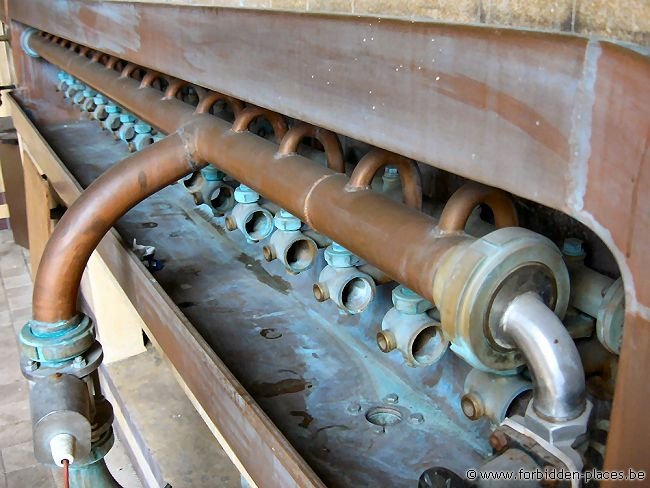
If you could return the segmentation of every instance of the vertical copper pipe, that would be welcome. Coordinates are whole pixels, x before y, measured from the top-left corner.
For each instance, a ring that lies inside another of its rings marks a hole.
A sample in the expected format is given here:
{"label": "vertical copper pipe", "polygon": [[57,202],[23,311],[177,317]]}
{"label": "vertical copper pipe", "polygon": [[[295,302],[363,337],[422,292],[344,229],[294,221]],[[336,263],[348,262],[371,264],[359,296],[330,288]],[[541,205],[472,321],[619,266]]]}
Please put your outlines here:
{"label": "vertical copper pipe", "polygon": [[413,208],[418,209],[422,209],[422,192],[421,177],[419,168],[415,162],[399,155],[382,150],[373,150],[362,158],[354,169],[347,187],[348,191],[357,191],[370,188],[373,179],[377,172],[385,166],[390,165],[397,167],[399,173],[402,186],[403,200],[405,204]]}
{"label": "vertical copper pipe", "polygon": [[316,127],[312,125],[304,123],[300,123],[289,130],[282,139],[278,154],[285,156],[296,152],[299,144],[304,139],[308,137],[316,139],[323,145],[327,160],[327,164],[329,168],[337,172],[345,174],[345,164],[341,145],[337,135],[330,131]]}
{"label": "vertical copper pipe", "polygon": [[198,168],[187,149],[187,141],[178,134],[174,134],[148,147],[109,169],[87,188],[75,203],[68,209],[52,234],[41,259],[34,284],[33,299],[33,315],[35,320],[50,323],[73,318],[77,312],[76,302],[82,274],[90,255],[115,222],[130,209],[145,198]]}
{"label": "vertical copper pipe", "polygon": [[446,204],[441,215],[438,227],[444,233],[454,233],[463,231],[470,216],[475,207],[481,204],[488,205],[493,212],[496,228],[518,226],[518,218],[514,204],[510,196],[502,190],[473,182],[468,182],[456,191]]}

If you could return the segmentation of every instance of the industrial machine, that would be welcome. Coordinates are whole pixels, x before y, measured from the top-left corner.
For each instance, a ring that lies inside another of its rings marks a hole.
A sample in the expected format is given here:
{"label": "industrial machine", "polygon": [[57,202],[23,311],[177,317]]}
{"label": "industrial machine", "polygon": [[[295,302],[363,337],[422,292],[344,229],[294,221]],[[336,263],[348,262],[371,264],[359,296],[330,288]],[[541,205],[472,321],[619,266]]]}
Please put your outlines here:
{"label": "industrial machine", "polygon": [[650,429],[642,408],[650,396],[645,374],[650,356],[650,296],[647,284],[649,221],[650,62],[640,49],[576,36],[387,18],[89,1],[9,0],[5,11],[17,79],[16,89],[2,97],[9,104],[25,151],[44,176],[56,204],[65,208],[37,261],[32,318],[20,332],[22,372],[30,380],[35,454],[40,462],[69,468],[73,486],[115,486],[102,458],[112,446],[114,416],[98,375],[103,355],[93,311],[78,300],[82,275],[92,252],[98,252],[146,324],[145,332],[169,360],[249,485],[264,487],[369,486],[504,486],[484,473],[516,473],[522,481],[544,486],[577,486],[604,470],[646,470]]}

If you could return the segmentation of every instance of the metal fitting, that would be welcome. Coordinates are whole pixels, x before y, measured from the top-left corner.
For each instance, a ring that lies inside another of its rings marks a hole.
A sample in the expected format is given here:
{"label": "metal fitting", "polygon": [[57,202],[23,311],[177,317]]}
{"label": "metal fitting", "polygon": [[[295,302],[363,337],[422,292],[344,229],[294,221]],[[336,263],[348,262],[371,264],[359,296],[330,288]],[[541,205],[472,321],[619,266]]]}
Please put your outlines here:
{"label": "metal fitting", "polygon": [[83,110],[83,105],[87,99],[92,99],[96,95],[95,91],[87,87],[81,91],[76,93],[73,98],[73,103],[78,104],[76,105],[81,105],[81,109]]}
{"label": "metal fitting", "polygon": [[474,367],[483,371],[504,374],[514,374],[525,364],[525,358],[517,348],[502,346],[494,336],[504,310],[513,298],[528,291],[534,291],[555,314],[562,319],[567,309],[569,297],[569,275],[561,253],[550,240],[529,230],[517,227],[507,227],[492,232],[482,238],[467,244],[457,246],[442,259],[435,276],[433,294],[435,303],[445,305],[440,308],[442,326],[446,337],[452,341],[451,349]]}
{"label": "metal fitting", "polygon": [[107,115],[103,122],[103,128],[104,128],[112,132],[120,128],[120,119],[121,111],[120,107],[114,104],[110,103],[105,106],[105,110]]}
{"label": "metal fitting", "polygon": [[336,268],[344,268],[353,267],[358,265],[362,262],[358,257],[342,246],[334,242],[329,246],[327,247],[324,253],[324,258],[329,265]]}
{"label": "metal fitting", "polygon": [[330,265],[324,268],[320,273],[318,282],[313,285],[313,292],[316,299],[321,302],[329,299],[333,301],[339,309],[348,314],[357,314],[362,312],[368,308],[375,296],[375,282],[369,275],[360,271],[355,266],[343,267],[338,267]]}
{"label": "metal fitting", "polygon": [[59,71],[57,74],[58,82],[56,88],[56,90],[60,92],[64,92],[68,87],[70,83],[74,82],[74,78],[67,73],[63,71]]}
{"label": "metal fitting", "polygon": [[568,238],[563,241],[562,253],[567,256],[577,258],[585,258],[586,254],[583,248],[583,241],[579,239],[575,238]]}
{"label": "metal fitting", "polygon": [[33,58],[40,58],[40,55],[29,46],[30,38],[39,32],[36,28],[28,27],[22,33],[20,37],[20,45],[23,51],[29,56]]}
{"label": "metal fitting", "polygon": [[473,369],[465,379],[464,394],[461,398],[461,408],[464,414],[472,421],[486,416],[492,423],[499,424],[505,419],[509,407],[516,398],[523,393],[532,389],[532,383],[519,375],[507,376],[492,374]]}
{"label": "metal fitting", "polygon": [[138,122],[134,126],[135,135],[131,143],[135,151],[140,151],[145,147],[154,143],[153,138],[152,132],[153,130],[151,126],[142,122]]}
{"label": "metal fitting", "polygon": [[61,460],[53,458],[57,452],[56,439],[63,435],[72,439],[71,445],[75,463],[82,463],[88,460],[91,448],[91,411],[88,387],[85,381],[70,375],[57,373],[35,382],[30,390],[30,401],[33,423],[33,437],[34,455],[39,462],[56,466]]}
{"label": "metal fitting", "polygon": [[93,103],[95,107],[92,111],[91,117],[101,122],[105,120],[108,115],[106,108],[108,101],[105,97],[100,94],[93,98]]}
{"label": "metal fitting", "polygon": [[202,174],[206,181],[223,181],[226,176],[227,175],[213,165],[208,165],[200,170]]}
{"label": "metal fitting", "polygon": [[[449,342],[444,337],[440,324],[425,312],[433,306],[411,291],[400,285],[393,292],[393,301],[395,306],[386,313],[382,321],[381,330],[377,335],[377,344],[382,352],[387,353],[395,349],[400,351],[407,365],[411,367],[421,367],[433,364],[440,360],[449,346]],[[404,303],[400,301],[403,297],[407,297]],[[403,310],[397,308],[398,303]]]}
{"label": "metal fitting", "polygon": [[68,87],[64,93],[64,97],[67,98],[74,98],[75,95],[80,92],[87,88],[84,84],[77,82],[74,83]]}
{"label": "metal fitting", "polygon": [[28,359],[47,365],[56,365],[68,361],[90,349],[95,342],[95,330],[89,316],[81,315],[70,321],[63,321],[54,325],[50,331],[45,326],[50,324],[43,324],[33,320],[27,322],[21,330],[19,338],[23,353]]}
{"label": "metal fitting", "polygon": [[406,314],[422,314],[435,307],[433,304],[411,290],[401,285],[399,285],[392,290],[392,301],[396,309],[400,312]]}
{"label": "metal fitting", "polygon": [[304,235],[300,230],[302,224],[300,220],[285,210],[281,209],[274,217],[274,224],[277,230],[272,234],[269,244],[264,246],[263,251],[264,257],[266,261],[271,261],[277,258],[281,261],[287,271],[292,274],[297,274],[311,268],[317,256],[318,250],[317,244],[310,238]]}
{"label": "metal fitting", "polygon": [[533,407],[533,402],[529,403],[524,417],[516,416],[504,419],[502,425],[513,429],[523,435],[528,437],[566,464],[570,470],[581,471],[584,464],[581,454],[573,446],[576,441],[586,433],[589,419],[593,406],[591,402],[587,401],[584,411],[579,416],[569,420],[561,421],[553,421],[540,417]]}
{"label": "metal fitting", "polygon": [[136,134],[135,131],[135,124],[136,118],[132,114],[126,113],[122,113],[119,118],[120,126],[118,132],[118,138],[127,144],[132,141]]}
{"label": "metal fitting", "polygon": [[230,186],[221,181],[214,181],[208,180],[205,191],[207,194],[207,200],[215,215],[220,216],[225,215],[228,211],[232,210],[235,204],[234,193],[235,190]]}
{"label": "metal fitting", "polygon": [[230,216],[226,217],[226,228],[229,230],[239,229],[246,238],[249,243],[258,242],[270,236],[274,229],[273,220],[273,215],[267,210],[257,204],[260,198],[259,194],[244,185],[240,185],[234,192],[234,199],[238,202],[234,207]]}

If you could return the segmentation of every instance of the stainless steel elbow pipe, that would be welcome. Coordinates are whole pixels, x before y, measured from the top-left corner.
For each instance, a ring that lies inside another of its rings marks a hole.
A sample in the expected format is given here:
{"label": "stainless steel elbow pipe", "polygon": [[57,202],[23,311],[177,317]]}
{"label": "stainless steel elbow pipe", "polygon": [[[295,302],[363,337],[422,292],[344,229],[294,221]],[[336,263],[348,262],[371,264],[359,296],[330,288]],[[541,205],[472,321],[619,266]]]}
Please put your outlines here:
{"label": "stainless steel elbow pipe", "polygon": [[546,306],[535,292],[528,292],[514,298],[503,313],[495,339],[500,345],[519,349],[524,355],[533,377],[534,387],[533,407],[536,413],[543,418],[552,422],[572,420],[582,414],[586,407],[585,382],[584,372],[579,354],[574,342],[563,324],[553,311]]}

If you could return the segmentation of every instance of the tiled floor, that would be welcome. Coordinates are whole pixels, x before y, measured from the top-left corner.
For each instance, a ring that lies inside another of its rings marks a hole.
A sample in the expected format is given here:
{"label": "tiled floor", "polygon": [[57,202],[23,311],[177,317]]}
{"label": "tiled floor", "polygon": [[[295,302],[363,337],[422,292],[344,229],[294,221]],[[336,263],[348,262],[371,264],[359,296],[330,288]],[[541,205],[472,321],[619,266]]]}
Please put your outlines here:
{"label": "tiled floor", "polygon": [[[60,472],[38,464],[32,453],[31,426],[28,398],[28,386],[19,369],[19,350],[17,340],[17,333],[24,323],[31,318],[31,300],[32,284],[30,275],[28,254],[13,242],[11,231],[3,230],[0,234],[0,442],[0,465],[2,472],[0,479],[0,488],[20,488],[33,487],[44,488],[61,486]],[[140,488],[141,484],[137,478],[123,447],[117,442],[106,458],[109,468],[117,480],[126,488]]]}

